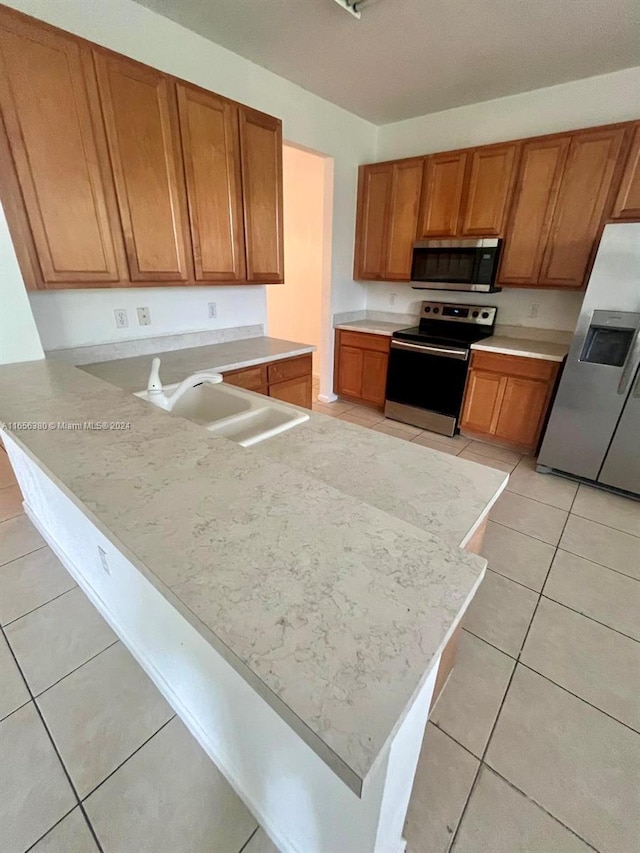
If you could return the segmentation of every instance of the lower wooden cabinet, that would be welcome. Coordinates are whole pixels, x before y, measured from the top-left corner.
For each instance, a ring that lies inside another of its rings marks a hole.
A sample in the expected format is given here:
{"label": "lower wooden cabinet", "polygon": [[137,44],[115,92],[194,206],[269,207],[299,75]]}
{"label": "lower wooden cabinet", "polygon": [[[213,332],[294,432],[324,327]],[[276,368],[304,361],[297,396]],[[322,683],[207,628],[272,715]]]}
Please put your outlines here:
{"label": "lower wooden cabinet", "polygon": [[224,372],[224,381],[235,386],[266,395],[285,402],[308,408],[312,407],[312,357],[310,354],[280,360],[246,368]]}
{"label": "lower wooden cabinet", "polygon": [[512,446],[524,452],[535,453],[555,386],[560,364],[553,361],[478,351],[473,353],[466,388],[460,426],[465,433],[485,438],[492,438],[501,444]]}
{"label": "lower wooden cabinet", "polygon": [[382,407],[385,400],[386,385],[390,340],[388,336],[342,330],[336,330],[336,344],[334,386],[335,393],[342,397]]}

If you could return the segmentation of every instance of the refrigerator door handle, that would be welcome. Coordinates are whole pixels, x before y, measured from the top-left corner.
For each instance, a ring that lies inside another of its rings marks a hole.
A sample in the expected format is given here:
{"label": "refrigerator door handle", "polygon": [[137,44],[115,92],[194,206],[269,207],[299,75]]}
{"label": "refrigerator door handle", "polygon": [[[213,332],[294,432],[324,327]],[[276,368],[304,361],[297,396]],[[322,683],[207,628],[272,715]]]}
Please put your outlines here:
{"label": "refrigerator door handle", "polygon": [[636,332],[635,338],[626,360],[617,391],[618,395],[625,394],[638,366],[640,365],[640,327]]}

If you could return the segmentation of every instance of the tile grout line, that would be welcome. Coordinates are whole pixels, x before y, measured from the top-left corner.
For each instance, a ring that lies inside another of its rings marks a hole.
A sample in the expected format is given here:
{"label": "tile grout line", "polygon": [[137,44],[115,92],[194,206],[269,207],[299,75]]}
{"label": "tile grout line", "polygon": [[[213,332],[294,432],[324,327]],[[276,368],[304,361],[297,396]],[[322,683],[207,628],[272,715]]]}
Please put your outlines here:
{"label": "tile grout line", "polygon": [[[39,551],[49,547],[46,543],[45,544],[26,553],[20,556],[12,558],[12,559],[0,564],[0,571],[13,563],[18,561]],[[2,521],[4,522],[0,522],[0,528],[6,522]],[[9,521],[13,519],[6,519]]]}
{"label": "tile grout line", "polygon": [[37,693],[33,693],[34,701],[40,698],[51,689],[59,684],[69,676],[76,672],[86,664],[92,661],[100,655],[112,648],[120,641],[118,637],[115,640],[68,672],[63,676],[42,690]]}
{"label": "tile grout line", "polygon": [[640,639],[636,638],[597,619],[583,612],[572,607],[561,601],[558,601],[548,595],[543,594],[542,597],[546,600],[558,605],[587,619],[624,637],[637,643],[640,643]]}
{"label": "tile grout line", "polygon": [[[520,645],[520,649],[511,673],[496,716],[492,725],[475,774],[473,782],[466,799],[455,830],[451,838],[448,850],[451,850],[454,846],[471,798],[478,782],[480,772],[483,766],[490,767],[485,759],[513,681],[518,667],[520,656],[534,620],[546,581],[551,570],[551,566],[558,549],[556,545],[553,557],[548,569],[526,631]],[[569,510],[561,531],[558,543],[561,539],[570,514]],[[571,505],[572,507],[575,500],[575,495]],[[564,824],[556,818],[560,824]]]}
{"label": "tile grout line", "polygon": [[[0,631],[7,645],[29,693],[34,708],[43,726],[62,769],[67,779],[69,785],[79,807],[86,821],[92,836],[100,853],[104,853],[102,846],[88,816],[67,768],[58,749],[51,732],[37,703],[13,649],[4,631],[4,628],[0,627]],[[46,834],[54,827],[50,827]]]}
{"label": "tile grout line", "polygon": [[73,586],[39,605],[14,618],[7,622],[1,623],[2,627],[6,628],[14,624],[21,619],[39,610],[52,602],[57,600],[67,593],[72,591],[78,586],[74,582]]}
{"label": "tile grout line", "polygon": [[237,853],[243,853],[247,848],[249,844],[260,829],[260,824],[258,823],[255,830],[251,833],[249,837]]}

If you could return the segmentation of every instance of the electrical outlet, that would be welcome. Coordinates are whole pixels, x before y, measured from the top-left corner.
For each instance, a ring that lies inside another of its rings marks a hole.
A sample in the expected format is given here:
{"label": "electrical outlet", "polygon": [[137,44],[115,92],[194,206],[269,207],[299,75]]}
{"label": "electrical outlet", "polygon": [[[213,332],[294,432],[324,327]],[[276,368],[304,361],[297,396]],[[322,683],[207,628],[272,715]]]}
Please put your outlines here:
{"label": "electrical outlet", "polygon": [[150,309],[147,307],[137,307],[138,324],[142,326],[147,325],[151,325],[151,320]]}
{"label": "electrical outlet", "polygon": [[114,309],[115,320],[117,328],[123,328],[128,327],[128,317],[126,309]]}
{"label": "electrical outlet", "polygon": [[534,319],[538,317],[539,308],[539,304],[533,302],[530,306],[528,316],[530,319]]}
{"label": "electrical outlet", "polygon": [[106,551],[98,545],[98,552],[101,564],[102,567],[106,574],[110,575],[111,573],[110,567],[108,561]]}
{"label": "electrical outlet", "polygon": [[208,305],[208,317],[211,318],[217,318],[217,304],[214,302],[209,302]]}
{"label": "electrical outlet", "polygon": [[389,297],[389,301],[391,306],[394,306],[396,301],[396,293],[391,293]]}

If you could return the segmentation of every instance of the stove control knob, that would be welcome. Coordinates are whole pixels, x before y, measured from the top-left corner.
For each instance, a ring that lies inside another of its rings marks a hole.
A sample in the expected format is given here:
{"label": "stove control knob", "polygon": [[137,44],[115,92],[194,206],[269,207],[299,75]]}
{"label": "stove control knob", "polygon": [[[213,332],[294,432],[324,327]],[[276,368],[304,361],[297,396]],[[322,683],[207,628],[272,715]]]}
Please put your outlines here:
{"label": "stove control knob", "polygon": [[430,313],[431,311],[431,307],[427,306],[424,308],[424,312],[426,313]]}
{"label": "stove control knob", "polygon": [[479,316],[479,312],[477,311],[473,311],[472,313],[472,317],[475,318],[477,318]]}
{"label": "stove control knob", "polygon": [[437,314],[439,313],[440,309],[437,307],[436,306],[433,310],[434,313]]}
{"label": "stove control knob", "polygon": [[485,311],[486,312],[482,312],[482,318],[485,319],[489,318],[489,313]]}

